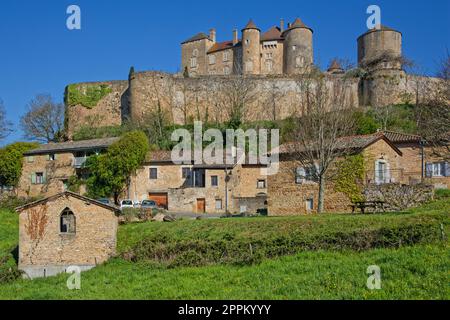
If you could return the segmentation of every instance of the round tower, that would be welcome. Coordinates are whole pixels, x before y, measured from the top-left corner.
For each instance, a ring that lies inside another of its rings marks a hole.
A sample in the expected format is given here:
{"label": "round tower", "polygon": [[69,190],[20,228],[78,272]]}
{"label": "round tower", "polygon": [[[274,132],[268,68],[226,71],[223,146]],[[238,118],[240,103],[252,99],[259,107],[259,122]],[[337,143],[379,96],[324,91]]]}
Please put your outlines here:
{"label": "round tower", "polygon": [[242,74],[260,74],[260,29],[256,27],[256,26],[252,20],[250,20],[242,31]]}
{"label": "round tower", "polygon": [[308,71],[313,64],[313,30],[305,25],[298,17],[290,26],[289,28],[284,31],[282,35],[285,39],[284,44],[284,74],[300,74]]}
{"label": "round tower", "polygon": [[402,55],[402,36],[401,32],[395,30],[385,26],[380,26],[382,27],[372,29],[360,36],[357,41],[358,43],[358,65],[361,67],[370,70],[368,71],[385,69],[402,70],[402,65],[401,59]]}

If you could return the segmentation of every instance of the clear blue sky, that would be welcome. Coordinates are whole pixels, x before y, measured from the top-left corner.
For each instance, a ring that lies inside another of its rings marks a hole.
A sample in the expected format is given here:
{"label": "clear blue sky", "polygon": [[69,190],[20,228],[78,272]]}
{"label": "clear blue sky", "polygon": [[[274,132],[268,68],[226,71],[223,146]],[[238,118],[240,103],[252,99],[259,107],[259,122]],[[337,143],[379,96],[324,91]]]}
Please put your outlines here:
{"label": "clear blue sky", "polygon": [[[430,74],[434,73],[438,61],[450,46],[450,0],[411,1],[403,0],[379,0],[375,1],[357,0],[333,1],[318,0],[312,1],[234,1],[205,1],[91,0],[41,0],[37,1],[13,0],[2,0],[0,4],[0,96],[3,100],[10,120],[14,123],[15,132],[0,145],[23,139],[18,123],[28,101],[38,93],[49,93],[58,101],[62,101],[65,86],[70,83],[88,81],[126,79],[130,66],[134,65],[137,70],[163,70],[173,72],[180,68],[180,42],[201,31],[206,32],[212,27],[216,27],[218,41],[231,39],[233,28],[241,29],[251,17],[262,30],[279,24],[280,17],[292,22],[297,15],[314,30],[315,61],[324,68],[334,56],[356,60],[356,38],[366,30],[366,8],[371,4],[380,5],[382,12],[382,23],[403,32],[404,54],[419,63]],[[66,27],[66,9],[71,4],[80,5],[82,12],[82,31],[69,31]]]}

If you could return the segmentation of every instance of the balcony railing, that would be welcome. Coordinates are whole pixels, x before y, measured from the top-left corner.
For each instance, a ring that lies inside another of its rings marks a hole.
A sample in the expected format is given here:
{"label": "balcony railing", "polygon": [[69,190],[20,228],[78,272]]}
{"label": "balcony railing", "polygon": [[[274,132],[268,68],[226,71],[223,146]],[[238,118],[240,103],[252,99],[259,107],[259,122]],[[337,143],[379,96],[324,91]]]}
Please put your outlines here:
{"label": "balcony railing", "polygon": [[87,161],[87,157],[74,157],[73,166],[75,168],[82,168],[86,162]]}

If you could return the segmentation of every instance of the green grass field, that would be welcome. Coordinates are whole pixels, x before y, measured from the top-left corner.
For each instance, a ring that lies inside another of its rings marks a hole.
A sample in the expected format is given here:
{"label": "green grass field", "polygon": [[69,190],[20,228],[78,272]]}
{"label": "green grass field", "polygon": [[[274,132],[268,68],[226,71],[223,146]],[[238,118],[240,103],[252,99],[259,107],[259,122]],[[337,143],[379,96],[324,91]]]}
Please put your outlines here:
{"label": "green grass field", "polygon": [[[449,299],[448,267],[450,262],[448,240],[443,236],[439,226],[444,225],[444,232],[448,234],[449,224],[450,201],[444,199],[404,213],[357,216],[347,215],[327,215],[311,217],[267,218],[248,218],[132,224],[120,227],[118,238],[118,253],[137,252],[141,255],[132,262],[119,257],[82,275],[81,290],[69,291],[66,286],[67,275],[31,281],[19,279],[0,285],[0,299]],[[199,243],[223,243],[255,243],[254,251],[260,248],[263,253],[260,261],[246,261],[238,263],[216,263],[212,260],[204,260],[204,264],[196,265],[191,255],[204,247],[194,247]],[[12,212],[2,211],[0,215],[0,256],[6,256],[17,241],[17,218]],[[186,251],[186,243],[190,249],[189,255],[180,254],[186,265],[168,264],[165,259],[152,259],[155,247],[142,244],[153,240],[157,248]],[[378,265],[381,269],[382,290],[370,290],[366,288],[367,268],[371,265]],[[300,246],[299,251],[283,251],[287,240]],[[372,240],[361,246],[354,244],[364,236],[371,236]],[[322,245],[310,248],[310,242],[318,240]],[[413,237],[409,244],[405,245],[406,237]],[[270,245],[277,254],[271,255]],[[322,241],[330,236],[334,241]]]}

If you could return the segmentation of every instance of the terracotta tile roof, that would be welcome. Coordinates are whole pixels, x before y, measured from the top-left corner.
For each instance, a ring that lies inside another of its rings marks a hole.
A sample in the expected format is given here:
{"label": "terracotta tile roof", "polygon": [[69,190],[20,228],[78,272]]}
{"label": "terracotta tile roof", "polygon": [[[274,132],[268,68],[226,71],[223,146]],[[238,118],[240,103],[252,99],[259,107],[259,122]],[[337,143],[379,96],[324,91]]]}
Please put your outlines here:
{"label": "terracotta tile roof", "polygon": [[96,139],[77,141],[73,141],[58,143],[51,143],[42,145],[37,148],[24,153],[24,155],[33,155],[53,153],[63,152],[84,151],[99,149],[105,149],[115,142],[120,139],[117,137],[110,138],[106,138]]}
{"label": "terracotta tile roof", "polygon": [[66,197],[70,196],[81,200],[110,210],[116,213],[120,213],[120,209],[114,206],[103,203],[87,197],[69,191],[65,191],[37,201],[29,203],[25,205],[15,208],[15,211],[19,213],[27,209],[53,200],[64,196]]}
{"label": "terracotta tile roof", "polygon": [[416,142],[418,142],[422,141],[422,137],[418,135],[407,134],[391,131],[383,131],[380,133],[382,133],[390,140],[394,143]]}
{"label": "terracotta tile roof", "polygon": [[[381,139],[385,140],[397,153],[402,154],[400,150],[394,145],[392,141],[387,138],[382,132],[378,132],[373,134],[367,135],[359,135],[349,136],[338,138],[338,149],[348,151],[349,153],[354,152],[359,152]],[[283,154],[295,152],[302,152],[304,149],[304,147],[298,143],[294,142],[289,142],[291,143],[286,143],[280,146],[279,151],[280,154]]]}
{"label": "terracotta tile roof", "polygon": [[230,41],[226,41],[218,43],[216,43],[209,49],[207,53],[211,53],[223,50],[230,49],[234,47],[233,42],[231,39]]}
{"label": "terracotta tile roof", "polygon": [[186,43],[200,40],[205,39],[210,39],[209,36],[202,32],[199,33],[192,37],[182,42],[181,44],[185,44]]}
{"label": "terracotta tile roof", "polygon": [[250,29],[254,29],[259,30],[259,29],[255,24],[252,19],[250,19],[246,26],[245,26],[243,30]]}
{"label": "terracotta tile roof", "polygon": [[274,26],[271,28],[261,36],[261,41],[278,40],[282,40],[281,32],[279,28],[279,27]]}

